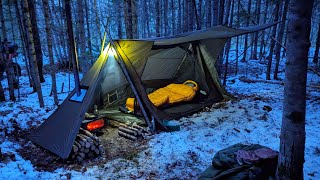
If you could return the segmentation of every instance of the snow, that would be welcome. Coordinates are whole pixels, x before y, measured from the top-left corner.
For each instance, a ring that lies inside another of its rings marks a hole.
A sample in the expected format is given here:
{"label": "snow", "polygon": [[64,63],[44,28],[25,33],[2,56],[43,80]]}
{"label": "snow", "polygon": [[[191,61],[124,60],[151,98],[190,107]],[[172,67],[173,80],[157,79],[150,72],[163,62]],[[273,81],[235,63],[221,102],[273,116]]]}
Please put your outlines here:
{"label": "snow", "polygon": [[[42,88],[45,101],[45,108],[39,108],[37,94],[31,94],[32,90],[29,85],[25,70],[20,80],[21,87],[20,92],[20,100],[16,102],[0,102],[0,147],[3,153],[13,153],[16,159],[5,162],[0,162],[0,179],[68,179],[69,174],[72,179],[127,179],[131,178],[142,179],[195,179],[209,166],[214,155],[217,151],[237,143],[249,144],[256,143],[269,147],[275,150],[279,150],[282,111],[283,91],[283,85],[266,83],[246,83],[239,80],[242,75],[250,79],[265,79],[265,64],[254,60],[244,63],[240,63],[240,76],[230,75],[227,82],[227,88],[230,93],[236,95],[237,99],[222,103],[218,103],[202,112],[197,113],[189,117],[182,118],[176,122],[182,126],[180,131],[167,133],[163,132],[150,137],[147,149],[139,153],[131,159],[119,158],[98,166],[91,166],[84,164],[86,171],[78,171],[61,168],[52,172],[38,171],[31,162],[22,158],[17,150],[21,148],[18,143],[9,138],[16,126],[26,130],[33,126],[38,126],[57,108],[54,104],[53,98],[50,94],[51,88],[51,79],[50,75],[45,75],[46,82],[42,84]],[[304,172],[305,179],[320,179],[320,173],[319,169],[320,163],[320,147],[319,143],[320,125],[319,111],[320,107],[320,90],[312,85],[320,85],[320,78],[309,72],[308,77],[306,127],[306,142]],[[58,98],[60,103],[67,97],[69,77],[71,78],[71,90],[74,86],[73,76],[60,71],[57,75]],[[2,80],[3,86],[7,89],[6,80]],[[64,92],[60,94],[62,85],[64,83]],[[283,71],[278,77],[284,79]],[[10,97],[6,89],[6,98]],[[283,69],[283,62],[279,69]]]}

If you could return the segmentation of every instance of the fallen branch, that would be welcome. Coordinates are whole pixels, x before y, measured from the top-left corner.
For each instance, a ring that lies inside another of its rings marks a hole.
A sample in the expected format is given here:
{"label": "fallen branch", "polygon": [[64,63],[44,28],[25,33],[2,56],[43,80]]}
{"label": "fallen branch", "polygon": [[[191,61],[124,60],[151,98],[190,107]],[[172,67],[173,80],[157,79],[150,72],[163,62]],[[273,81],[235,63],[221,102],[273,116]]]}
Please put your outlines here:
{"label": "fallen branch", "polygon": [[244,77],[240,77],[239,80],[243,82],[250,83],[262,83],[277,84],[284,85],[284,82],[282,81],[272,81],[268,80],[252,79],[248,79]]}
{"label": "fallen branch", "polygon": [[320,73],[318,72],[314,69],[310,67],[308,67],[308,71],[309,70],[313,72],[317,75],[320,76]]}

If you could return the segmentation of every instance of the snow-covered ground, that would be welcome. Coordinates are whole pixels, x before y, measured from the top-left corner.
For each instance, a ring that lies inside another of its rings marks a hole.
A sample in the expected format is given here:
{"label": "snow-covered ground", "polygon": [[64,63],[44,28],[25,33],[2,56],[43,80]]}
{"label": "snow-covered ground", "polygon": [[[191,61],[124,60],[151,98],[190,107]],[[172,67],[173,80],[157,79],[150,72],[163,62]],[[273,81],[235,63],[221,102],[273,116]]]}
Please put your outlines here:
{"label": "snow-covered ground", "polygon": [[[32,90],[29,86],[28,79],[25,75],[20,78],[20,100],[16,102],[0,102],[0,146],[2,153],[10,154],[10,158],[0,164],[0,179],[69,179],[116,179],[196,179],[210,164],[215,153],[220,150],[236,143],[258,143],[269,147],[275,150],[279,149],[279,139],[282,113],[283,85],[267,83],[246,83],[239,80],[240,75],[236,76],[229,75],[227,89],[239,99],[216,104],[202,112],[183,118],[178,121],[181,125],[181,130],[177,132],[165,133],[165,132],[152,136],[148,142],[148,148],[129,160],[124,158],[116,159],[98,166],[83,165],[87,167],[82,172],[61,168],[51,172],[37,171],[30,161],[23,159],[17,150],[22,147],[16,142],[9,139],[16,126],[26,130],[33,126],[37,126],[56,109],[53,102],[53,97],[50,96],[51,86],[50,76],[46,75],[46,82],[42,86],[46,107],[40,109],[36,94],[29,94]],[[320,107],[320,78],[309,72],[307,92],[306,145],[304,170],[306,179],[320,179],[320,147],[319,143],[320,125],[319,111]],[[241,74],[251,79],[265,79],[265,65],[256,60],[240,64]],[[58,93],[60,103],[67,96],[69,73],[57,73],[58,92],[61,92],[62,83],[64,86],[64,93]],[[2,84],[7,87],[6,81],[2,80]],[[283,79],[284,72],[279,75]]]}

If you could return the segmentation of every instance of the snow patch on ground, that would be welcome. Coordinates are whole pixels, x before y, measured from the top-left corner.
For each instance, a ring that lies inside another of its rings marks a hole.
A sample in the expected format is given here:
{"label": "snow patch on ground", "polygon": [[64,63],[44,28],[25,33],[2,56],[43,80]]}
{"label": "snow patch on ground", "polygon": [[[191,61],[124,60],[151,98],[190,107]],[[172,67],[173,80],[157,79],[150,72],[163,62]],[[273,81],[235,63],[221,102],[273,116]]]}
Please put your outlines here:
{"label": "snow patch on ground", "polygon": [[[22,158],[16,151],[21,147],[15,142],[10,142],[8,133],[13,132],[15,125],[23,129],[28,129],[32,126],[39,126],[56,108],[50,95],[51,87],[50,75],[45,75],[46,81],[42,85],[46,108],[39,108],[37,94],[31,94],[32,90],[29,86],[27,76],[21,76],[20,81],[21,86],[20,93],[21,97],[19,102],[0,102],[0,143],[2,153],[13,153],[16,161],[0,162],[0,178],[21,179],[67,179],[70,175],[71,179],[126,179],[130,178],[143,179],[149,178],[160,179],[196,179],[210,164],[215,153],[220,150],[236,143],[257,143],[271,148],[275,150],[279,149],[283,94],[283,85],[266,83],[246,83],[239,80],[239,76],[232,76],[228,78],[227,85],[229,93],[237,95],[238,99],[214,105],[205,111],[177,120],[181,125],[181,130],[177,132],[163,133],[153,135],[148,142],[149,148],[137,154],[130,159],[120,158],[102,165],[86,167],[86,171],[78,172],[61,168],[51,172],[40,172],[28,161]],[[307,97],[306,134],[306,145],[304,170],[306,179],[320,179],[320,172],[318,168],[320,164],[320,147],[319,143],[320,125],[319,111],[320,107],[320,90],[311,85],[320,85],[320,78],[309,72],[308,80]],[[247,76],[252,79],[265,79],[264,70],[266,66],[258,61],[249,61],[245,63],[239,63],[242,69],[249,64],[253,69],[248,70]],[[60,104],[68,93],[69,73],[57,73],[57,80],[58,93],[64,83],[64,92],[58,94]],[[72,74],[70,89],[74,87]],[[3,86],[7,88],[6,80],[2,80]],[[279,77],[284,78],[283,71]],[[246,74],[242,71],[241,75]]]}

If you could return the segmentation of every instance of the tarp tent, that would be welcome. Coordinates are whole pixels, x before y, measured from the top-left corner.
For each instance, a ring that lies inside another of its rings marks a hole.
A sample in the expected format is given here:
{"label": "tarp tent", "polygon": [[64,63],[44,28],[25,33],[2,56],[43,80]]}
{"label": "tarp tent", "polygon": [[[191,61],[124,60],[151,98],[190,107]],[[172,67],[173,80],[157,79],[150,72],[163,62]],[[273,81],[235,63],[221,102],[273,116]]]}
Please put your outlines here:
{"label": "tarp tent", "polygon": [[[94,105],[98,105],[99,109],[103,109],[110,113],[110,118],[124,118],[128,120],[134,117],[126,115],[122,115],[118,108],[123,105],[128,97],[134,97],[139,100],[139,104],[144,113],[144,119],[148,121],[147,125],[160,129],[166,130],[166,126],[163,125],[162,120],[178,118],[195,112],[215,102],[218,102],[230,96],[221,85],[216,71],[215,62],[220,52],[223,48],[226,42],[232,37],[265,29],[277,23],[268,24],[237,29],[221,26],[199,31],[191,32],[176,36],[164,38],[139,40],[117,40],[113,41],[106,46],[100,56],[81,81],[81,87],[87,91],[81,102],[74,101],[70,98],[77,92],[74,89],[65,100],[51,116],[33,132],[29,135],[29,139],[35,143],[65,159],[69,156],[75,139],[84,118],[86,112],[92,112]],[[200,90],[206,92],[206,96],[193,101],[163,108],[156,108],[150,101],[147,95],[154,90],[165,86],[171,83],[182,83],[187,80],[192,80],[198,83]]]}

